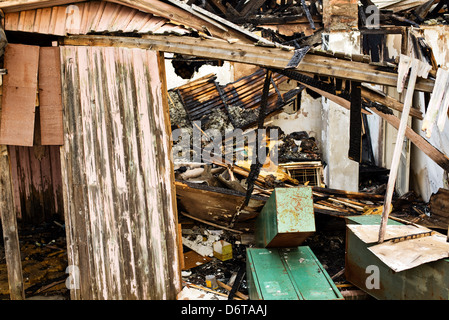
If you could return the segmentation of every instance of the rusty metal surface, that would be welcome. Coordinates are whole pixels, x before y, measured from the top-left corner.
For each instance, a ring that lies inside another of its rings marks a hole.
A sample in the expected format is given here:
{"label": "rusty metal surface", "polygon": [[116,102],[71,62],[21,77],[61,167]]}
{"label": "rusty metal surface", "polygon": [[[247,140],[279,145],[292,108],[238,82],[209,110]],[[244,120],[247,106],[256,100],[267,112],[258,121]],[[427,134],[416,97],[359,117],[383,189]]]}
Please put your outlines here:
{"label": "rusty metal surface", "polygon": [[315,231],[315,224],[313,202],[311,187],[297,187],[295,188],[278,188],[274,190],[258,217],[256,223],[256,242],[259,247],[284,247],[300,245],[303,241]]}
{"label": "rusty metal surface", "polygon": [[277,215],[278,232],[283,233],[302,231],[315,231],[315,224],[313,212],[313,201],[311,188],[303,187],[299,188],[278,190],[276,199]]}

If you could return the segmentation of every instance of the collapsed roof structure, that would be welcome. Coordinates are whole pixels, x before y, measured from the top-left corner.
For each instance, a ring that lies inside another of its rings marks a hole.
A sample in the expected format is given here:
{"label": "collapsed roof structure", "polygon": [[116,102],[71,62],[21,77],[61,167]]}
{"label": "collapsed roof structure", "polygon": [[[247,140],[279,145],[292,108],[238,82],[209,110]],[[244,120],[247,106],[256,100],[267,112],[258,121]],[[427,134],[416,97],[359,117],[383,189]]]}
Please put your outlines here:
{"label": "collapsed roof structure", "polygon": [[[248,0],[232,1],[124,0],[102,1],[54,0],[8,0],[0,2],[2,17],[3,82],[0,127],[1,158],[0,163],[0,207],[10,299],[23,299],[25,295],[17,220],[39,223],[57,215],[66,223],[68,265],[76,267],[70,288],[70,299],[175,299],[182,289],[183,243],[179,230],[178,209],[183,216],[238,234],[255,232],[246,223],[257,217],[276,188],[291,188],[310,184],[310,176],[301,181],[298,172],[309,170],[320,177],[313,187],[313,210],[323,215],[346,217],[375,211],[382,213],[376,230],[351,230],[351,238],[372,243],[372,232],[379,233],[379,244],[393,236],[384,229],[401,199],[414,187],[427,202],[432,194],[446,187],[449,168],[446,121],[448,104],[447,55],[447,1],[344,1]],[[172,117],[182,111],[192,131],[196,120],[201,121],[198,130],[204,134],[217,111],[234,127],[248,131],[272,127],[282,140],[285,162],[273,169],[272,164],[213,162],[201,167],[198,174],[184,171],[197,165],[172,163],[172,131],[181,126]],[[388,182],[380,195],[359,191],[359,177],[365,157],[366,138],[369,146],[369,161],[388,172]],[[224,61],[252,67],[251,71],[224,84],[218,83],[214,74],[190,79],[202,65],[220,66]],[[168,88],[167,82],[177,74],[186,75],[187,84]],[[307,113],[314,114],[319,120],[306,133]],[[166,53],[170,53],[176,74],[168,74]],[[355,265],[348,273],[359,286]],[[427,225],[441,227],[445,220],[433,224],[421,216]],[[315,101],[308,106],[302,103],[305,95]],[[441,241],[425,230],[426,240]],[[410,236],[399,230],[393,238]],[[292,105],[297,105],[289,115],[283,112]]]}

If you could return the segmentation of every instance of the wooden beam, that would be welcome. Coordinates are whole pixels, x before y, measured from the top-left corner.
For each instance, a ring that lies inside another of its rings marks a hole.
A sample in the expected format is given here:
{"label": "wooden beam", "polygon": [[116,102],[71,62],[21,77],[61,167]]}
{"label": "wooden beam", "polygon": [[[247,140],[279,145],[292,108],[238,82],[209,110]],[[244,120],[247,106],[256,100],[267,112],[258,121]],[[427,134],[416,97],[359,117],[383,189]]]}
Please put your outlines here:
{"label": "wooden beam", "polygon": [[[197,38],[147,35],[143,38],[95,36],[72,36],[63,38],[60,42],[64,45],[93,46],[111,46],[134,47],[201,57],[219,59],[271,68],[285,69],[293,57],[294,51],[280,48],[234,43],[232,44],[223,40],[201,39]],[[328,57],[312,54],[307,54],[296,68],[297,71],[320,75],[390,86],[396,87],[397,73],[381,71],[375,66],[366,63]],[[418,79],[415,89],[419,91],[431,92],[434,84],[433,80],[423,79]]]}
{"label": "wooden beam", "polygon": [[[405,135],[411,142],[436,163],[442,168],[447,171],[449,171],[449,157],[447,156],[428,142],[426,139],[411,129],[408,125],[406,128]],[[307,87],[320,94],[326,95],[325,97],[347,109],[351,108],[350,107],[350,101],[343,98],[323,91],[310,86]],[[368,109],[379,116],[392,126],[397,129],[399,128],[400,120],[399,118],[392,114],[384,113],[373,107]]]}
{"label": "wooden beam", "polygon": [[[168,99],[169,95],[168,93],[167,84],[165,64],[165,60],[163,52],[157,52],[157,64],[159,71],[159,78],[161,94],[160,97],[163,110],[163,114],[165,126],[165,131],[168,137],[172,137],[172,132],[170,122],[170,115]],[[171,199],[171,206],[173,209],[173,216],[171,218],[175,220],[176,225],[178,225],[178,212],[176,198],[176,192],[174,166],[170,160],[168,163],[170,167],[170,178],[171,182],[169,186],[171,190],[170,194],[174,195]],[[182,245],[179,249],[178,255],[173,257],[178,260],[178,279],[182,279],[182,275],[181,273],[182,267],[181,263],[184,263],[182,252]],[[172,145],[169,140],[164,142],[167,147],[167,152],[170,156],[173,154],[172,149]],[[167,241],[168,250],[175,251],[177,246],[173,242]],[[182,289],[182,285],[180,281],[176,281],[176,289],[181,292]],[[182,243],[182,235],[177,234],[176,236],[181,236],[181,239],[176,239]]]}
{"label": "wooden beam", "polygon": [[[311,90],[312,90],[326,98],[327,98],[345,108],[349,110],[350,110],[350,102],[342,97],[337,96],[320,89],[314,87],[310,85],[300,81],[298,81],[298,82]],[[363,113],[368,115],[372,114],[370,112],[364,109],[361,109],[361,113]]]}
{"label": "wooden beam", "polygon": [[[386,225],[388,221],[388,217],[391,210],[391,203],[395,187],[400,161],[408,118],[410,109],[413,101],[412,101],[414,93],[414,88],[418,75],[418,70],[421,63],[419,59],[412,58],[410,66],[411,71],[403,109],[397,135],[396,142],[393,154],[385,198],[379,233],[379,238],[378,242],[382,243],[384,240],[386,229]],[[408,58],[407,56],[400,56]]]}
{"label": "wooden beam", "polygon": [[260,8],[263,4],[266,1],[264,0],[251,0],[247,2],[241,11],[241,16],[245,16],[249,14],[250,12],[256,8]]}
{"label": "wooden beam", "polygon": [[[209,16],[215,21],[220,23],[227,28],[234,31],[239,33],[245,35],[254,42],[264,43],[265,44],[274,46],[275,44],[267,39],[257,35],[255,33],[251,32],[246,29],[241,27],[238,25],[220,17],[198,6],[192,4],[192,8],[197,12],[203,15],[204,16]],[[283,46],[281,45],[279,44],[279,46]]]}
{"label": "wooden beam", "polygon": [[[447,156],[428,142],[426,139],[407,126],[405,136],[417,147],[442,168],[446,171],[449,171],[449,157]],[[370,108],[370,112],[371,111],[376,114],[382,118],[388,123],[398,130],[399,127],[400,119],[394,115],[384,113],[380,111],[375,108]]]}
{"label": "wooden beam", "polygon": [[[369,100],[380,104],[395,110],[402,112],[403,108],[403,103],[387,95],[384,95],[378,92],[373,89],[366,87],[362,87],[362,97]],[[415,108],[410,108],[410,116],[414,117],[422,121],[423,116],[421,111]]]}
{"label": "wooden beam", "polygon": [[[203,32],[205,28],[215,37],[223,39],[237,39],[245,43],[251,43],[252,41],[244,33],[231,29],[225,28],[219,23],[205,16],[198,15],[191,11],[189,12],[184,8],[157,0],[112,0],[110,1],[124,5],[165,18],[182,25],[187,25],[201,32]],[[185,4],[179,4],[182,6]]]}
{"label": "wooden beam", "polygon": [[220,10],[222,14],[226,15],[227,14],[227,10],[225,6],[222,4],[220,0],[212,0],[211,2]]}
{"label": "wooden beam", "polygon": [[23,279],[21,258],[16,215],[13,196],[11,176],[10,175],[10,167],[8,151],[6,145],[0,145],[0,214],[2,226],[6,261],[8,276],[8,280],[11,300],[25,300],[23,283]]}

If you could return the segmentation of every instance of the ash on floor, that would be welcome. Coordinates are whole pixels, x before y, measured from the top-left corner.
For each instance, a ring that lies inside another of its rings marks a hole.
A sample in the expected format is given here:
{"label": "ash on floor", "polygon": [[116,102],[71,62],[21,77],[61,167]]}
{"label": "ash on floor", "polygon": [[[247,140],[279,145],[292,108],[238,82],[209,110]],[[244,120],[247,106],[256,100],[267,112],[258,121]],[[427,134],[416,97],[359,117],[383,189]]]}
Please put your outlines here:
{"label": "ash on floor", "polygon": [[[306,239],[302,245],[309,246],[317,258],[331,277],[338,275],[332,279],[336,282],[345,282],[344,273],[340,272],[344,269],[345,261],[345,223],[344,219],[331,217],[323,215],[316,215],[316,231],[313,235]],[[195,267],[183,271],[183,281],[188,284],[193,284],[208,288],[206,277],[210,275],[214,275],[216,279],[225,284],[232,283],[232,278],[235,278],[239,271],[246,272],[246,248],[254,246],[253,242],[242,242],[238,235],[236,236],[229,232],[222,232],[220,239],[223,239],[232,244],[233,258],[229,260],[223,261],[213,257],[209,261]],[[248,289],[245,272],[243,279],[238,287],[238,291],[246,295],[248,294]],[[218,286],[215,291],[225,294],[229,294],[228,290]],[[203,230],[212,229],[208,226],[202,226],[199,222],[196,226]],[[189,251],[189,248],[184,247],[185,251]],[[199,230],[195,231],[204,236]]]}
{"label": "ash on floor", "polygon": [[[69,291],[66,286],[65,282],[68,275],[65,271],[68,265],[64,226],[62,222],[52,221],[47,223],[43,223],[39,225],[18,225],[21,254],[24,287],[26,299],[69,299]],[[10,300],[9,291],[8,276],[5,257],[3,239],[0,241],[0,300]]]}

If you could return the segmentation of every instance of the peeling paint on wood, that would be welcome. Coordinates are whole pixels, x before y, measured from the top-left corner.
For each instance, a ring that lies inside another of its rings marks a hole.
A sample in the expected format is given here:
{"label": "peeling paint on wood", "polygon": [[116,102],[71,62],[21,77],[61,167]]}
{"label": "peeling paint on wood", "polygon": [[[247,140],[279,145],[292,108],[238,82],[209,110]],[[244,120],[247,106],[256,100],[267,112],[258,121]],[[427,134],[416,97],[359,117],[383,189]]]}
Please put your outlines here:
{"label": "peeling paint on wood", "polygon": [[162,94],[164,89],[159,71],[160,63],[156,52],[140,49],[85,47],[69,47],[61,47],[61,56],[63,75],[63,101],[65,141],[62,156],[64,195],[66,206],[67,235],[69,252],[69,264],[77,265],[79,269],[80,288],[72,291],[72,299],[174,299],[180,287],[179,260],[177,248],[177,225],[169,142],[168,121]]}
{"label": "peeling paint on wood", "polygon": [[5,14],[5,30],[10,31],[32,32],[64,36],[70,34],[87,34],[91,32],[135,32],[143,34],[148,33],[160,34],[167,33],[172,33],[181,35],[190,33],[190,31],[182,26],[171,23],[169,19],[163,18],[122,5],[105,1],[92,1],[88,2],[74,3],[58,6],[13,12],[9,12]]}

